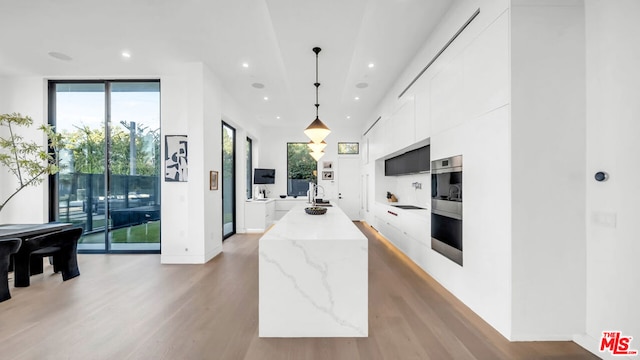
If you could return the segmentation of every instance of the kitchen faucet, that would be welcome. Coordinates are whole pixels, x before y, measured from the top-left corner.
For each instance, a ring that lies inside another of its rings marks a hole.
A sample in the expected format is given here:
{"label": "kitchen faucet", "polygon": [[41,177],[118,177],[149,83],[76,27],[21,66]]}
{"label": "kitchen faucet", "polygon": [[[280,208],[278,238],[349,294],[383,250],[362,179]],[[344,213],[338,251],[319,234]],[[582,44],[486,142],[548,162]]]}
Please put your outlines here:
{"label": "kitchen faucet", "polygon": [[310,186],[308,192],[308,202],[312,204],[314,206],[316,206],[316,198],[319,187],[322,191],[322,195],[324,198],[324,193],[325,191],[323,187],[314,183],[310,182],[309,184]]}

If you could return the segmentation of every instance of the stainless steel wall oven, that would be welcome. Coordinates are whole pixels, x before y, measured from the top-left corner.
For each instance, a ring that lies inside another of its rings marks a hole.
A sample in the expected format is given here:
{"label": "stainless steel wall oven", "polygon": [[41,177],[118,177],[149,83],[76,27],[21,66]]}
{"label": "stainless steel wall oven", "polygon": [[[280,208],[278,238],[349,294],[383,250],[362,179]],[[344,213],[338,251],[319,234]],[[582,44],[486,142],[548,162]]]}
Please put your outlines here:
{"label": "stainless steel wall oven", "polygon": [[463,228],[462,203],[463,197],[462,154],[453,157],[432,161],[431,168],[432,201],[431,220],[431,248],[453,261],[462,266],[463,262],[462,252],[463,248]]}

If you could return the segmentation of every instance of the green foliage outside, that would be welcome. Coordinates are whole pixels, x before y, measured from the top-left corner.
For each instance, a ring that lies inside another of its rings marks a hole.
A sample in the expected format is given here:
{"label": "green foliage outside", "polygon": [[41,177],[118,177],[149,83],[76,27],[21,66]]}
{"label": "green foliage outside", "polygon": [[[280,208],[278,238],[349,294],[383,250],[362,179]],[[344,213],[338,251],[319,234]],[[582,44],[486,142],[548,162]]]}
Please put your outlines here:
{"label": "green foliage outside", "polygon": [[[74,131],[63,131],[62,135],[65,144],[64,148],[72,153],[73,165],[73,172],[89,174],[96,174],[103,173],[105,164],[105,135],[103,127],[92,129],[87,126],[83,126]],[[138,127],[135,140],[136,146],[136,175],[154,176],[160,173],[160,147],[159,130],[150,130]],[[110,134],[110,159],[111,173],[115,175],[128,175],[130,171],[130,132],[119,127],[111,127]]]}
{"label": "green foliage outside", "polygon": [[317,162],[311,157],[307,143],[287,143],[288,169],[288,179],[303,180],[310,182],[316,182]]}
{"label": "green foliage outside", "polygon": [[27,141],[20,134],[20,127],[30,127],[34,121],[28,116],[23,116],[17,112],[11,114],[0,114],[0,128],[4,128],[0,133],[5,135],[0,136],[0,164],[16,178],[18,186],[7,198],[0,203],[0,211],[18,193],[24,188],[42,183],[45,175],[58,173],[59,169],[56,163],[55,153],[61,144],[61,137],[55,133],[53,128],[48,125],[42,125],[38,128],[47,136],[50,150],[33,141]]}
{"label": "green foliage outside", "polygon": [[[110,229],[111,243],[158,243],[160,238],[160,221],[137,225],[129,227],[111,230]],[[90,234],[86,234],[81,238],[80,243],[87,244],[103,244],[105,240],[103,231]]]}

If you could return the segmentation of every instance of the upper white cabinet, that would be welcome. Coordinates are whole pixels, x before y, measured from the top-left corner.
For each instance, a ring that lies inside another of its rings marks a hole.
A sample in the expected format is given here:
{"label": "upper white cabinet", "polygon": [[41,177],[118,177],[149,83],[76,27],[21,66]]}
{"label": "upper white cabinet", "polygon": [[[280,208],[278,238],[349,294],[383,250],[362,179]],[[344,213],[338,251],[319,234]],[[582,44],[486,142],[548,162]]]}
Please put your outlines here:
{"label": "upper white cabinet", "polygon": [[399,108],[395,110],[387,123],[388,132],[386,132],[389,137],[387,142],[388,146],[386,153],[391,153],[407,147],[415,142],[415,101],[414,96],[410,96],[401,104]]}
{"label": "upper white cabinet", "polygon": [[431,123],[429,111],[429,105],[430,101],[429,96],[429,92],[427,88],[420,91],[416,92],[415,97],[415,140],[416,142],[424,140],[430,137]]}
{"label": "upper white cabinet", "polygon": [[464,81],[464,87],[460,89],[465,118],[472,119],[476,118],[509,103],[510,99],[509,74],[510,63],[509,54],[509,20],[507,16],[502,16],[493,24],[485,29],[464,51],[462,65]]}
{"label": "upper white cabinet", "polygon": [[432,132],[436,134],[459,125],[464,120],[462,115],[465,105],[462,100],[463,86],[463,65],[461,56],[457,56],[452,58],[445,64],[441,67],[441,71],[434,76],[430,82],[430,109]]}

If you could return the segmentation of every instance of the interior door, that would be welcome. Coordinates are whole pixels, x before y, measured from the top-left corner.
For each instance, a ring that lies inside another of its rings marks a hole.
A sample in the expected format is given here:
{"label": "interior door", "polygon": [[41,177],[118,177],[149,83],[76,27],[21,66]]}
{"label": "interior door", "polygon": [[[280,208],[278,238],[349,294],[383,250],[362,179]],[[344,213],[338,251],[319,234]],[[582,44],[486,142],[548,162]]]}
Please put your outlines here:
{"label": "interior door", "polygon": [[343,156],[338,158],[338,171],[336,175],[338,184],[338,203],[340,207],[347,215],[352,220],[356,221],[361,219],[360,208],[361,203],[360,200],[361,192],[359,187],[360,179],[360,158],[356,156],[352,157]]}

